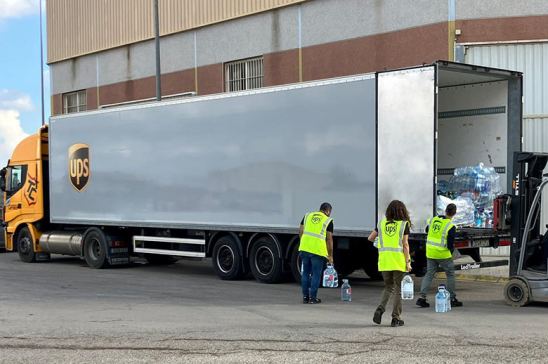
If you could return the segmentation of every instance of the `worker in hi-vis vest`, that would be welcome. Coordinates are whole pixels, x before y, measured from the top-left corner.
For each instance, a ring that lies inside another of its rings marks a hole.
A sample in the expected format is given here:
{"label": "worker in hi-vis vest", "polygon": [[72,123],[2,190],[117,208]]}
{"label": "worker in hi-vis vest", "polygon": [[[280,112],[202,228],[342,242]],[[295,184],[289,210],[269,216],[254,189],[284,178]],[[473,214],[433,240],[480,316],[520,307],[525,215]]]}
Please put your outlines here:
{"label": "worker in hi-vis vest", "polygon": [[402,311],[401,294],[401,282],[405,274],[411,270],[410,250],[409,249],[408,238],[411,226],[411,221],[406,207],[404,203],[398,200],[392,200],[388,206],[385,213],[385,217],[380,221],[377,228],[369,235],[368,240],[371,242],[375,241],[375,245],[378,250],[378,271],[382,273],[384,284],[384,289],[381,297],[381,301],[374,314],[373,318],[373,322],[377,324],[381,324],[382,317],[391,296],[393,297],[393,307],[391,325],[393,327],[403,326],[404,322],[401,318]]}
{"label": "worker in hi-vis vest", "polygon": [[456,205],[452,203],[447,205],[445,215],[441,215],[434,217],[430,220],[426,229],[427,233],[426,251],[427,263],[427,271],[422,281],[420,295],[416,303],[419,307],[428,307],[431,305],[426,301],[427,294],[432,282],[433,277],[439,267],[445,272],[447,280],[447,288],[450,293],[451,301],[451,307],[461,307],[463,303],[457,300],[455,292],[455,278],[453,256],[456,227],[452,222],[452,218],[456,215],[457,209]]}
{"label": "worker in hi-vis vest", "polygon": [[300,240],[299,251],[302,267],[302,271],[301,282],[303,298],[303,303],[309,303],[314,304],[321,303],[321,299],[317,298],[317,293],[320,283],[323,269],[326,259],[333,264],[332,252],[333,254],[333,219],[330,218],[332,207],[329,203],[325,202],[320,205],[320,211],[307,213],[301,221],[299,233]]}

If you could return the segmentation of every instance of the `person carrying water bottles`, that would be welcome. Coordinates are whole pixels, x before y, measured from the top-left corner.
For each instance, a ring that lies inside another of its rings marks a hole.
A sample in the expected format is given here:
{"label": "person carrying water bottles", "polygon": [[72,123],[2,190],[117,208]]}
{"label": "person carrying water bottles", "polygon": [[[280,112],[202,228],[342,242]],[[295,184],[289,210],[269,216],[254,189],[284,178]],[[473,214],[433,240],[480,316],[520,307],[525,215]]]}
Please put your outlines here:
{"label": "person carrying water bottles", "polygon": [[302,264],[302,271],[301,284],[303,296],[303,305],[308,303],[315,304],[321,303],[321,299],[317,298],[317,292],[320,284],[322,273],[326,258],[333,265],[333,260],[332,256],[333,250],[333,219],[330,217],[332,209],[331,203],[323,202],[320,207],[320,211],[307,213],[302,220],[300,226],[299,235],[300,239],[299,252]]}
{"label": "person carrying water bottles", "polygon": [[404,203],[394,199],[388,206],[386,210],[385,216],[379,223],[377,228],[369,235],[368,240],[372,242],[377,238],[376,246],[378,250],[378,270],[382,273],[384,284],[384,289],[382,294],[381,301],[374,314],[373,321],[377,324],[381,323],[382,316],[386,309],[387,304],[391,296],[393,296],[392,327],[403,326],[404,322],[401,318],[402,311],[401,294],[401,282],[406,272],[411,271],[411,263],[408,239],[411,223],[408,212]]}
{"label": "person carrying water bottles", "polygon": [[451,221],[456,214],[457,210],[456,205],[451,203],[446,206],[445,215],[440,215],[435,217],[430,220],[426,229],[427,233],[426,251],[427,263],[427,270],[426,274],[422,280],[421,287],[420,296],[416,302],[419,307],[431,307],[426,299],[427,293],[431,285],[434,275],[439,267],[445,272],[447,279],[447,288],[450,294],[450,303],[451,307],[459,307],[464,304],[456,299],[455,288],[455,278],[453,258],[452,256],[454,249],[454,240],[456,232],[456,227]]}

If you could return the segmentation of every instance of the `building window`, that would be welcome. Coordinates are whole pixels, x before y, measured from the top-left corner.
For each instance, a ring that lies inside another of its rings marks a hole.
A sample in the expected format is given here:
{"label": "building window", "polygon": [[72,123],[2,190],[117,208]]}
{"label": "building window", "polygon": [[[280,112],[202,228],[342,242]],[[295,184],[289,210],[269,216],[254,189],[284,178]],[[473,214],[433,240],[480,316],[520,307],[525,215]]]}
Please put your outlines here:
{"label": "building window", "polygon": [[63,114],[85,111],[87,106],[86,97],[86,90],[81,90],[83,91],[79,91],[63,94]]}
{"label": "building window", "polygon": [[225,91],[229,92],[253,89],[263,87],[263,56],[226,63],[225,64]]}

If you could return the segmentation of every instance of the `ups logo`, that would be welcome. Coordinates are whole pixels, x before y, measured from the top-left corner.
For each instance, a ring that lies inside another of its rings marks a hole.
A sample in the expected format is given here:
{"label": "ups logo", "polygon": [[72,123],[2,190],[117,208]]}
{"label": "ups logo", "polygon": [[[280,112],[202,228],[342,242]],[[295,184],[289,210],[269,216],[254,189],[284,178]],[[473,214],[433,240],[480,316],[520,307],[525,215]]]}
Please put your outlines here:
{"label": "ups logo", "polygon": [[396,223],[392,222],[386,223],[384,231],[387,236],[391,237],[395,235],[397,226],[396,227]]}
{"label": "ups logo", "polygon": [[439,233],[441,230],[441,222],[437,221],[432,224],[432,231],[435,233]]}
{"label": "ups logo", "polygon": [[85,144],[75,144],[70,147],[68,152],[69,166],[69,176],[71,183],[76,190],[80,192],[86,187],[89,181],[90,177],[90,169],[89,146]]}

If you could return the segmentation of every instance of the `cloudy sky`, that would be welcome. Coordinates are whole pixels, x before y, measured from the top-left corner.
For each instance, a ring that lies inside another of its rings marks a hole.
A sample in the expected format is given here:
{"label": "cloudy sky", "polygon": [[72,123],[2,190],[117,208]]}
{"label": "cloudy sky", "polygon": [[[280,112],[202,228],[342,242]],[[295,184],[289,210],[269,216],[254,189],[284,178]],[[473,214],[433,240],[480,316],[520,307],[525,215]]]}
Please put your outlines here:
{"label": "cloudy sky", "polygon": [[[39,8],[40,0],[0,0],[0,160],[0,168],[5,165],[15,145],[22,139],[29,134],[35,133],[41,124],[40,65]],[[49,74],[45,65],[45,102],[46,120],[49,115]],[[45,11],[44,15],[44,49],[46,49],[45,38]]]}

